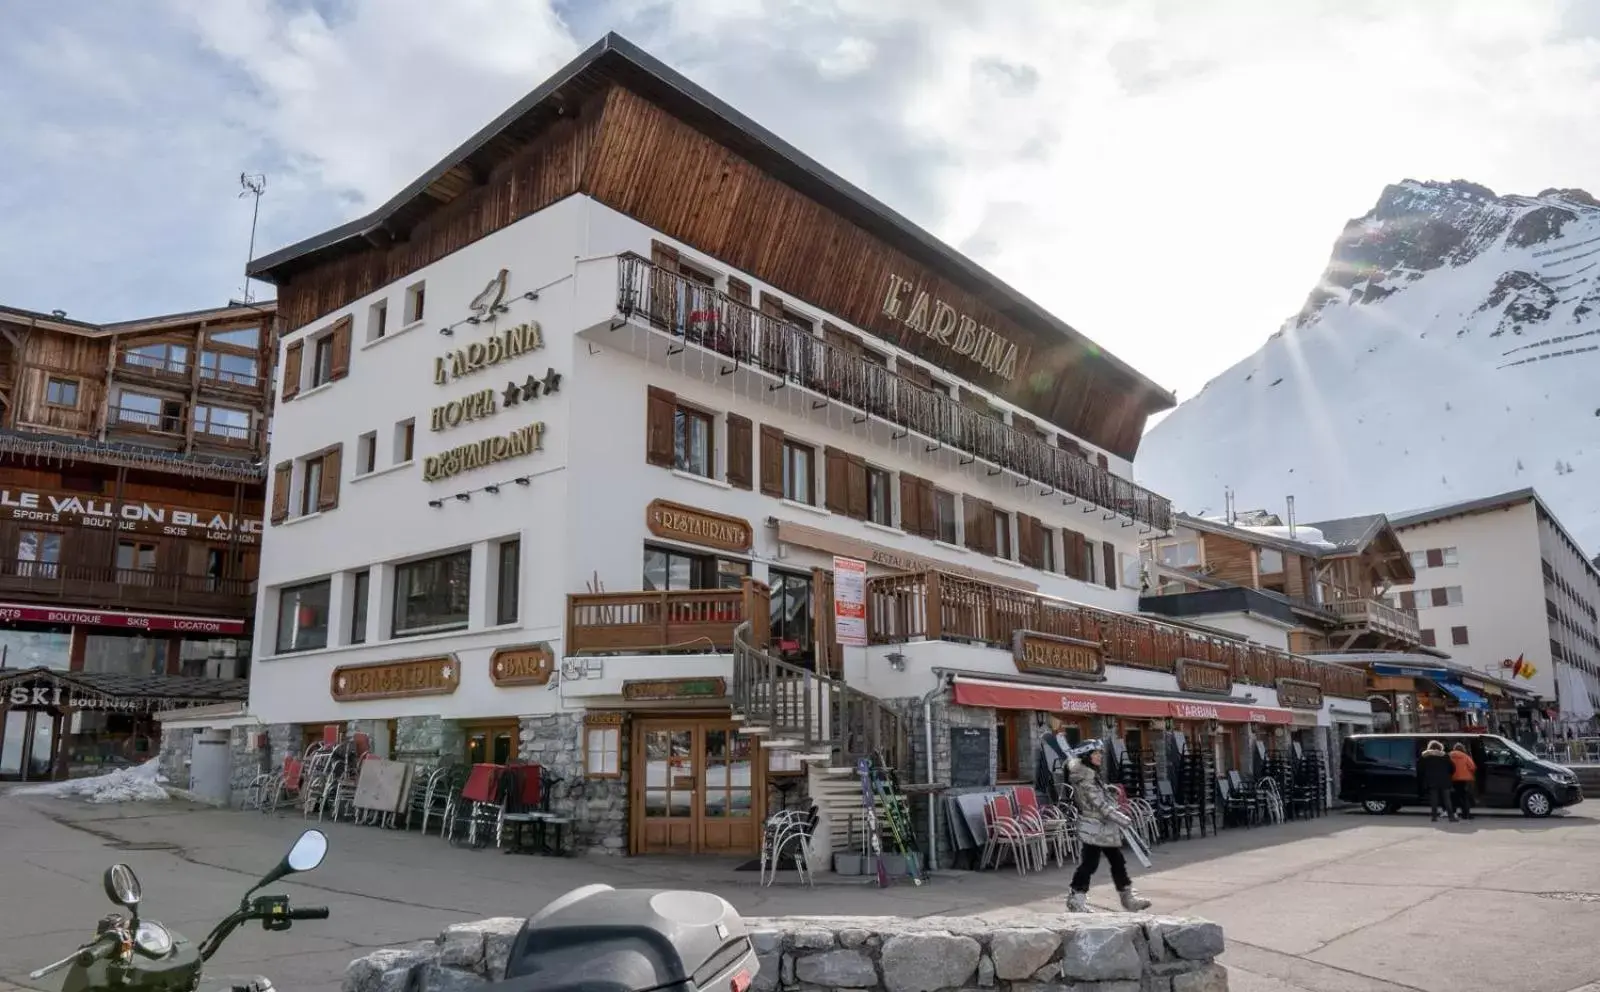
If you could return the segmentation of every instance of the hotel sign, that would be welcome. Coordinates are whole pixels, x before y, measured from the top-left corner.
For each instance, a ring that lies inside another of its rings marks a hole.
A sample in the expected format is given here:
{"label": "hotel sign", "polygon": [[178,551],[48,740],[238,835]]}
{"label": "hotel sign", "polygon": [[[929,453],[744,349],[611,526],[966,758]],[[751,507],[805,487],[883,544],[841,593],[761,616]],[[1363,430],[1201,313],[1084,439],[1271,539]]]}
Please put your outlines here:
{"label": "hotel sign", "polygon": [[1096,642],[1029,631],[1018,631],[1013,636],[1013,659],[1020,672],[1061,674],[1072,676],[1103,677],[1105,664],[1102,645]]}
{"label": "hotel sign", "polygon": [[549,643],[541,642],[519,647],[500,648],[494,652],[490,662],[490,676],[495,685],[501,687],[526,686],[543,686],[549,683],[554,672],[554,655]]}
{"label": "hotel sign", "polygon": [[1323,703],[1322,689],[1314,683],[1284,678],[1279,678],[1276,683],[1279,705],[1296,709],[1320,710]]}
{"label": "hotel sign", "polygon": [[1177,682],[1180,689],[1187,692],[1204,693],[1223,695],[1230,694],[1233,683],[1230,669],[1227,665],[1190,659],[1179,659],[1177,663]]}
{"label": "hotel sign", "polygon": [[453,694],[460,683],[460,665],[452,654],[419,659],[338,666],[332,670],[330,681],[331,695],[338,702]]}
{"label": "hotel sign", "polygon": [[720,677],[631,681],[624,681],[622,688],[622,697],[629,701],[673,701],[718,700],[725,698],[727,690],[726,680]]}
{"label": "hotel sign", "polygon": [[741,553],[748,552],[752,544],[752,528],[748,522],[739,518],[714,513],[656,498],[647,506],[647,525],[651,534],[659,538],[680,540],[725,551]]}
{"label": "hotel sign", "polygon": [[541,327],[536,322],[521,324],[496,333],[485,340],[473,342],[463,348],[454,350],[435,358],[433,380],[438,385],[510,361],[544,347]]}
{"label": "hotel sign", "polygon": [[40,524],[62,524],[87,528],[226,542],[232,540],[242,544],[257,544],[263,527],[261,518],[236,518],[230,513],[168,504],[139,501],[123,501],[57,491],[26,489],[0,489],[0,518]]}
{"label": "hotel sign", "polygon": [[932,297],[927,290],[913,290],[913,281],[889,272],[881,311],[883,315],[900,322],[936,342],[955,354],[970,360],[1008,382],[1016,377],[1019,356],[1018,345],[966,314],[959,313],[945,301]]}

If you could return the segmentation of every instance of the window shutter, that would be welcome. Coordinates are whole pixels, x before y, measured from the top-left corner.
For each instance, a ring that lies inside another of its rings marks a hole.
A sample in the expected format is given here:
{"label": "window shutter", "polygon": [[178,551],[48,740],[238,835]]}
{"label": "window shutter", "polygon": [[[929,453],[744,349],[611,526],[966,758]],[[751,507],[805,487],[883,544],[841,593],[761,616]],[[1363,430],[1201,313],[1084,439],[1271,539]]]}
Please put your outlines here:
{"label": "window shutter", "polygon": [[1104,584],[1109,589],[1117,589],[1119,583],[1117,553],[1115,547],[1111,542],[1107,541],[1102,544],[1104,563]]}
{"label": "window shutter", "polygon": [[849,482],[849,462],[847,452],[828,446],[825,450],[825,506],[829,511],[843,515],[848,513],[850,503]]}
{"label": "window shutter", "polygon": [[1039,568],[1041,560],[1040,549],[1040,530],[1039,521],[1030,515],[1017,513],[1017,549],[1019,562],[1025,566]]}
{"label": "window shutter", "polygon": [[848,456],[849,501],[846,511],[849,516],[859,520],[867,520],[869,513],[868,473],[865,460],[857,456]]}
{"label": "window shutter", "polygon": [[675,271],[680,258],[679,252],[673,247],[658,240],[652,240],[652,261],[655,265],[666,267]]}
{"label": "window shutter", "polygon": [[760,428],[760,490],[763,495],[782,498],[783,494],[783,433],[781,429],[763,424]]}
{"label": "window shutter", "polygon": [[676,302],[679,265],[679,255],[675,249],[658,241],[652,241],[652,261],[658,268],[649,271],[650,289],[650,315],[656,323],[663,324],[670,330],[677,330],[678,318]]}
{"label": "window shutter", "polygon": [[924,532],[924,523],[921,511],[920,490],[921,479],[903,472],[899,476],[899,516],[901,529],[909,534],[921,536]]}
{"label": "window shutter", "polygon": [[322,473],[317,507],[319,512],[337,508],[339,500],[341,476],[342,442],[327,449],[322,454]]}
{"label": "window shutter", "polygon": [[675,393],[650,385],[647,397],[647,420],[646,459],[649,464],[669,468],[675,466],[675,434],[674,425],[676,409],[676,398]]}
{"label": "window shutter", "polygon": [[1400,593],[1400,604],[1403,609],[1416,610],[1416,596],[1415,591],[1404,591]]}
{"label": "window shutter", "polygon": [[1440,607],[1448,605],[1448,595],[1446,587],[1436,587],[1431,590],[1431,604],[1435,607]]}
{"label": "window shutter", "polygon": [[727,279],[727,288],[726,292],[729,298],[746,306],[750,305],[752,297],[750,285],[742,280],[730,275]]}
{"label": "window shutter", "polygon": [[730,485],[749,491],[753,485],[753,432],[751,419],[730,412],[727,416],[728,453],[727,480]]}
{"label": "window shutter", "polygon": [[282,389],[281,398],[286,401],[298,395],[301,384],[304,340],[292,342],[287,348],[281,373]]}
{"label": "window shutter", "polygon": [[1082,581],[1084,577],[1085,540],[1082,534],[1074,531],[1062,529],[1064,558],[1063,571],[1068,577]]}
{"label": "window shutter", "polygon": [[351,350],[351,333],[354,319],[350,316],[346,316],[336,323],[331,333],[332,341],[331,365],[330,380],[338,380],[347,376],[350,368]]}
{"label": "window shutter", "polygon": [[1428,549],[1426,552],[1426,562],[1428,567],[1443,567],[1443,549]]}
{"label": "window shutter", "polygon": [[1102,470],[1109,470],[1109,465],[1107,457],[1105,454],[1097,454],[1096,459],[1097,463]]}
{"label": "window shutter", "polygon": [[993,555],[995,548],[995,522],[992,506],[986,501],[973,497],[963,495],[963,500],[965,531],[965,544],[969,549]]}
{"label": "window shutter", "polygon": [[272,490],[272,499],[270,520],[272,524],[280,524],[286,520],[289,514],[289,503],[293,463],[285,460],[274,467]]}

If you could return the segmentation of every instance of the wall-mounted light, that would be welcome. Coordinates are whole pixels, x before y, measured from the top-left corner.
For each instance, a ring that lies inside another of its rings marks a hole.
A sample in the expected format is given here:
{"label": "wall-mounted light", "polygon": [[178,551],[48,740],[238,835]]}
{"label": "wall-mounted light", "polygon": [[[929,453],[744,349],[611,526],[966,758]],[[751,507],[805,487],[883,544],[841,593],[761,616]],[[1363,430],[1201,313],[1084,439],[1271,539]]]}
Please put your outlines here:
{"label": "wall-mounted light", "polygon": [[439,334],[445,336],[453,336],[454,330],[452,326],[447,326],[439,328]]}
{"label": "wall-mounted light", "polygon": [[471,498],[471,494],[463,492],[455,494],[455,499],[460,502],[468,502]]}
{"label": "wall-mounted light", "polygon": [[430,499],[427,504],[432,508],[442,508],[443,504],[443,499]]}
{"label": "wall-mounted light", "polygon": [[906,660],[904,655],[899,652],[892,652],[885,655],[893,670],[897,672],[905,672]]}
{"label": "wall-mounted light", "polygon": [[531,478],[527,476],[521,476],[523,477],[518,477],[513,481],[520,486],[527,486],[531,485]]}
{"label": "wall-mounted light", "polygon": [[498,494],[500,490],[498,484],[491,484],[483,487],[483,491],[490,494]]}

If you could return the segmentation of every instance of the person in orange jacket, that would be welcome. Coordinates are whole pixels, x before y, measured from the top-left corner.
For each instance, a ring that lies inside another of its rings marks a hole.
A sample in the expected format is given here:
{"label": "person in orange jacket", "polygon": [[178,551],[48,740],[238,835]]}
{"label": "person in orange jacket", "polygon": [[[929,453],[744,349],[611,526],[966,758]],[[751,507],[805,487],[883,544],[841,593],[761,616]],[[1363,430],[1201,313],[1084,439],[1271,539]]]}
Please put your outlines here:
{"label": "person in orange jacket", "polygon": [[1451,779],[1452,805],[1463,819],[1472,819],[1471,811],[1476,771],[1476,765],[1463,743],[1454,743],[1449,756],[1453,766]]}

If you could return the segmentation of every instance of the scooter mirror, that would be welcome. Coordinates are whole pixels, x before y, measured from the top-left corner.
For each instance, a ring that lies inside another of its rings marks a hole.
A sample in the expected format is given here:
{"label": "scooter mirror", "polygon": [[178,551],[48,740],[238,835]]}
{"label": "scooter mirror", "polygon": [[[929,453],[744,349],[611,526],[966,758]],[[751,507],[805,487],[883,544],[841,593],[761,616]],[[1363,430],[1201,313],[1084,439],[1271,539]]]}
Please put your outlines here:
{"label": "scooter mirror", "polygon": [[304,832],[291,849],[285,859],[290,872],[302,872],[314,869],[320,865],[327,852],[328,844],[326,836],[319,830],[311,829]]}
{"label": "scooter mirror", "polygon": [[115,904],[131,911],[135,910],[142,898],[142,887],[132,869],[127,864],[117,863],[108,868],[103,877],[104,890],[109,900]]}

